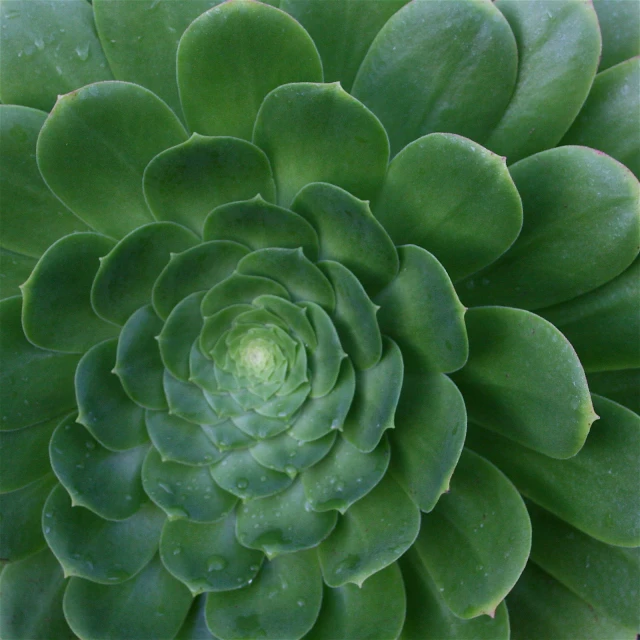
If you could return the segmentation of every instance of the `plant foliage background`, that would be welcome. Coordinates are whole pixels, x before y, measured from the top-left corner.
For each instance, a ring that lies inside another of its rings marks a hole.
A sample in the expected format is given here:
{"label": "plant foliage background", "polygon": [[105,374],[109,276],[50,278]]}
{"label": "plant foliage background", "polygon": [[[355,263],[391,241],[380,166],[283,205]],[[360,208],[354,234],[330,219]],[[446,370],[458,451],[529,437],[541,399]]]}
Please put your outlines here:
{"label": "plant foliage background", "polygon": [[234,639],[634,639],[639,629],[640,316],[639,312],[640,6],[635,0],[411,0],[125,0],[3,0],[0,4],[1,365],[0,396],[0,634],[1,638]]}

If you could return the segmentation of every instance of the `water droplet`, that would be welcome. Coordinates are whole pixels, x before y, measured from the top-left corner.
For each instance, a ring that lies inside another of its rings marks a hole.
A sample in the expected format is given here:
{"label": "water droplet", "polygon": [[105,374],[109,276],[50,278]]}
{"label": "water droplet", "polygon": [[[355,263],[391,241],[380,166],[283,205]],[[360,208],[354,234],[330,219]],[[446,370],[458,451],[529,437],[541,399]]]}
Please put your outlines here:
{"label": "water droplet", "polygon": [[51,529],[50,527],[46,527],[44,530],[44,531],[46,534],[50,533]]}
{"label": "water droplet", "polygon": [[38,37],[34,42],[34,44],[38,50],[42,50],[45,48],[45,44],[42,38]]}
{"label": "water droplet", "polygon": [[95,442],[91,441],[86,441],[85,445],[87,449],[93,450],[94,448],[95,450]]}
{"label": "water droplet", "polygon": [[209,572],[216,571],[220,571],[226,568],[228,564],[227,560],[223,557],[219,555],[213,555],[208,558],[208,563],[207,567]]}
{"label": "water droplet", "polygon": [[291,465],[286,465],[284,468],[285,473],[290,477],[293,478],[297,475],[297,470],[295,466]]}
{"label": "water droplet", "polygon": [[159,482],[158,485],[162,490],[171,495],[173,495],[173,492],[171,488],[167,485],[163,483]]}
{"label": "water droplet", "polygon": [[306,604],[304,599],[298,599],[296,603],[298,607],[302,607]]}
{"label": "water droplet", "polygon": [[180,546],[174,548],[172,554],[175,556],[180,554],[182,550]]}
{"label": "water droplet", "polygon": [[245,478],[238,478],[236,482],[236,486],[239,490],[243,490],[247,488],[249,483],[247,479]]}

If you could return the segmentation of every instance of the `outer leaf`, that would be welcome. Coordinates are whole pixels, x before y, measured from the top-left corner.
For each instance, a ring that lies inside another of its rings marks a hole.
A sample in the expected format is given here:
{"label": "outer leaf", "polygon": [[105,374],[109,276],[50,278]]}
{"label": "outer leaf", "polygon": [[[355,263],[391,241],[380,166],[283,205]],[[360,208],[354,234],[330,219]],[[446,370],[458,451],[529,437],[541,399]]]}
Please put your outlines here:
{"label": "outer leaf", "polygon": [[640,25],[640,7],[634,2],[627,2],[623,0],[594,0],[594,7],[596,11],[603,41],[602,54],[599,67],[601,71],[630,58],[640,54],[640,41],[637,36]]}
{"label": "outer leaf", "polygon": [[27,279],[35,266],[37,261],[33,258],[20,254],[9,251],[0,247],[0,300],[19,295],[21,293],[19,288]]}
{"label": "outer leaf", "polygon": [[584,372],[572,346],[554,326],[530,312],[500,307],[486,307],[468,310],[466,321],[470,344],[469,363],[453,377],[464,397],[469,416],[472,420],[525,446],[555,458],[569,458],[580,450],[596,416],[593,410]]}
{"label": "outer leaf", "polygon": [[387,474],[374,490],[349,508],[338,524],[332,535],[317,548],[325,583],[336,588],[350,582],[360,586],[371,576],[397,560],[414,542],[418,534],[420,526],[420,512],[398,484]]}
{"label": "outer leaf", "polygon": [[618,371],[612,371],[592,373],[587,376],[588,383],[591,391],[614,401],[630,409],[640,415],[640,393],[637,392],[640,387],[640,368]]}
{"label": "outer leaf", "polygon": [[207,627],[205,615],[206,597],[204,594],[196,597],[182,627],[175,638],[175,640],[216,640]]}
{"label": "outer leaf", "polygon": [[403,149],[391,162],[382,192],[374,207],[374,213],[392,237],[396,245],[410,243],[418,245],[434,254],[454,281],[466,276],[493,262],[514,242],[522,226],[522,205],[517,191],[507,170],[505,160],[471,141],[454,134],[434,133],[416,140]]}
{"label": "outer leaf", "polygon": [[322,579],[315,551],[305,551],[278,557],[265,564],[255,580],[248,588],[209,594],[207,598],[206,613],[208,627],[215,635],[223,640],[240,640],[245,638],[258,637],[268,640],[299,640],[313,626],[319,612],[322,598]]}
{"label": "outer leaf", "polygon": [[175,636],[187,614],[192,598],[187,587],[170,575],[156,556],[143,571],[124,583],[116,585],[101,585],[79,578],[71,578],[64,597],[64,612],[70,626],[77,635],[84,639],[99,637],[110,640],[119,640],[123,638],[134,638],[141,640],[170,640]]}
{"label": "outer leaf", "polygon": [[[172,376],[169,372],[165,370],[163,380],[164,391],[166,395],[170,414],[177,416],[196,425],[216,425],[221,418],[211,405],[202,389],[189,382],[184,382]],[[211,367],[211,363],[207,360],[207,364]]]}
{"label": "outer leaf", "polygon": [[543,152],[519,162],[511,168],[511,174],[522,199],[524,211],[524,222],[522,232],[514,244],[497,262],[467,279],[457,289],[467,305],[501,304],[529,309],[541,308],[573,298],[606,283],[629,266],[638,254],[638,237],[640,233],[640,188],[637,180],[627,168],[600,152],[582,147],[562,147]]}
{"label": "outer leaf", "polygon": [[640,538],[640,501],[637,490],[637,473],[640,451],[640,417],[614,402],[594,396],[594,405],[600,416],[584,446],[577,455],[567,460],[555,460],[515,444],[499,436],[476,428],[470,429],[467,439],[470,447],[484,455],[506,472],[522,494],[575,527],[602,542],[625,547],[638,546]]}
{"label": "outer leaf", "polygon": [[461,453],[466,433],[466,413],[464,401],[461,394],[449,378],[442,374],[427,376],[415,376],[410,374],[405,376],[396,417],[397,427],[390,434],[393,453],[391,470],[397,480],[423,512],[431,511],[442,494],[449,490],[449,483]]}
{"label": "outer leaf", "polygon": [[[0,158],[0,184],[2,191],[2,237],[0,241],[2,247],[26,256],[39,257],[50,245],[61,237],[73,232],[86,230],[86,226],[65,208],[44,183],[35,160],[35,151],[38,134],[46,118],[46,113],[29,108],[9,105],[0,105],[0,144],[2,151]],[[3,30],[3,62],[8,53],[7,33]],[[4,88],[4,75],[0,79],[0,94]],[[2,74],[2,62],[0,62],[0,74]],[[22,5],[15,5],[21,11]],[[25,233],[26,226],[30,232]]]}
{"label": "outer leaf", "polygon": [[423,516],[420,532],[415,546],[429,573],[440,590],[443,598],[453,613],[462,618],[470,618],[483,614],[493,615],[497,606],[513,587],[525,566],[531,546],[531,526],[525,505],[517,490],[499,470],[480,456],[465,449],[451,481],[451,491],[440,499],[432,513]]}
{"label": "outer leaf", "polygon": [[258,113],[252,141],[265,151],[271,162],[277,188],[279,205],[287,207],[301,188],[312,182],[328,182],[344,189],[360,199],[375,197],[383,181],[389,154],[388,140],[384,129],[376,117],[359,102],[344,91],[337,83],[329,85],[305,83],[284,85],[273,90],[264,100]]}
{"label": "outer leaf", "polygon": [[9,104],[22,104],[48,111],[52,108],[58,95],[99,80],[108,80],[112,77],[95,30],[91,8],[83,0],[71,0],[63,3],[55,2],[2,3],[0,10],[0,20],[2,24],[3,54],[0,63],[0,100]]}
{"label": "outer leaf", "polygon": [[24,300],[22,314],[24,331],[30,341],[37,346],[51,350],[74,353],[82,353],[95,344],[117,334],[117,328],[98,317],[91,306],[90,297],[92,283],[99,265],[99,259],[110,251],[114,243],[107,237],[92,233],[79,233],[67,236],[54,243],[41,258],[22,288]]}
{"label": "outer leaf", "polygon": [[497,122],[507,104],[516,80],[517,56],[515,40],[506,20],[490,2],[414,2],[408,4],[394,15],[376,36],[358,72],[353,87],[353,94],[362,101],[379,117],[389,134],[393,155],[413,140],[434,131],[448,131],[481,141]]}
{"label": "outer leaf", "polygon": [[249,142],[229,137],[205,137],[194,133],[187,141],[156,156],[145,169],[143,185],[146,200],[155,218],[161,220],[171,220],[188,227],[201,235],[205,219],[210,211],[221,205],[251,198],[260,193],[268,201],[275,200],[275,188],[268,160],[264,153]]}
{"label": "outer leaf", "polygon": [[510,163],[556,145],[575,118],[589,92],[598,65],[601,46],[597,17],[593,7],[578,0],[556,0],[530,1],[499,0],[495,5],[506,18],[515,36],[518,47],[518,80],[505,113],[486,141],[486,145],[497,153],[507,156]]}
{"label": "outer leaf", "polygon": [[250,140],[256,114],[264,97],[273,89],[287,83],[307,81],[322,82],[322,64],[313,41],[300,25],[285,13],[261,3],[233,0],[209,11],[193,22],[181,39],[177,57],[177,69],[181,100],[188,124],[194,130],[206,135],[230,135]]}
{"label": "outer leaf", "polygon": [[38,553],[5,568],[0,578],[0,589],[2,596],[0,603],[0,633],[3,638],[27,638],[31,640],[48,640],[53,637],[60,640],[71,640],[75,638],[67,623],[62,610],[62,601],[66,584],[62,569],[50,550],[46,548]]}
{"label": "outer leaf", "polygon": [[395,340],[402,351],[407,371],[426,372],[432,371],[450,372],[462,367],[468,357],[468,346],[463,317],[464,309],[445,270],[435,258],[425,250],[414,245],[405,245],[398,248],[400,259],[400,269],[396,278],[373,299],[381,307],[378,318],[382,332]]}

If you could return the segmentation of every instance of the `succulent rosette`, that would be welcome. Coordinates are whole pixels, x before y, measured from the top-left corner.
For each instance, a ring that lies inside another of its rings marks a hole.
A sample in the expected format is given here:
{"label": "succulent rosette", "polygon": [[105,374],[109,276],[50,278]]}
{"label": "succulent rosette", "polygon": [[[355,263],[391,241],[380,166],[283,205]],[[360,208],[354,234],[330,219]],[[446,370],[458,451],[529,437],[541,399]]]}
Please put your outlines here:
{"label": "succulent rosette", "polygon": [[0,636],[4,639],[382,639],[634,638],[639,628],[640,539],[638,373],[640,365],[639,268],[640,75],[637,3],[559,1],[361,1],[146,0],[3,1],[0,82],[2,218],[0,552]]}

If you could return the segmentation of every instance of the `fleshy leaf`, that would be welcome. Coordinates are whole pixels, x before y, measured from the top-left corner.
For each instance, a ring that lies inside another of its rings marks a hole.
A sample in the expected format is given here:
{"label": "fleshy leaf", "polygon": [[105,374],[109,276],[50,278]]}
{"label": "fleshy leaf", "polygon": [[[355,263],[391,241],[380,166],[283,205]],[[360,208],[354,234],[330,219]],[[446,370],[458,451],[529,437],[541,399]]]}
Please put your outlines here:
{"label": "fleshy leaf", "polygon": [[324,260],[333,260],[348,268],[358,279],[369,292],[376,292],[391,281],[398,271],[398,257],[392,241],[386,231],[372,215],[367,201],[359,200],[344,190],[330,184],[316,182],[303,187],[294,200],[291,207],[311,224],[318,234],[320,247],[320,258]]}
{"label": "fleshy leaf", "polygon": [[315,551],[310,550],[280,556],[264,564],[259,574],[250,586],[242,589],[208,594],[206,609],[207,624],[213,633],[224,640],[259,637],[264,640],[300,640],[315,623],[322,602],[322,579]]}
{"label": "fleshy leaf", "polygon": [[640,416],[609,400],[594,395],[594,405],[601,419],[593,425],[584,447],[573,457],[566,460],[555,460],[511,442],[502,437],[474,426],[467,434],[468,445],[499,466],[507,474],[522,494],[571,525],[604,543],[627,547],[638,546],[640,539],[640,500],[637,489],[637,474],[640,452]]}
{"label": "fleshy leaf", "polygon": [[220,421],[220,418],[207,399],[203,390],[193,384],[184,382],[172,376],[169,372],[165,370],[163,380],[164,390],[168,401],[169,413],[179,417],[194,424],[209,425],[214,425]]}
{"label": "fleshy leaf", "polygon": [[182,519],[167,522],[162,533],[160,552],[163,562],[169,571],[188,586],[195,593],[206,591],[223,591],[241,588],[252,582],[259,570],[264,556],[261,552],[242,547],[236,539],[236,517],[231,514],[223,520],[215,523],[196,523]]}
{"label": "fleshy leaf", "polygon": [[435,131],[447,131],[482,141],[500,118],[512,92],[517,75],[517,52],[514,37],[503,15],[489,2],[460,3],[454,2],[412,2],[401,9],[388,21],[375,38],[358,72],[353,87],[353,94],[378,116],[389,134],[392,155],[417,138]]}
{"label": "fleshy leaf", "polygon": [[386,430],[395,428],[394,418],[401,391],[404,373],[402,353],[395,342],[385,337],[383,341],[383,350],[382,357],[375,366],[365,371],[357,372],[353,402],[345,419],[343,427],[344,438],[362,452],[370,452],[377,446]]}
{"label": "fleshy leaf", "polygon": [[270,160],[276,184],[279,205],[288,207],[302,187],[313,182],[327,182],[342,188],[361,199],[374,198],[384,179],[389,153],[388,140],[384,129],[376,117],[363,105],[344,91],[338,83],[328,85],[307,83],[296,83],[275,88],[264,100],[258,113],[252,141],[265,151]]}
{"label": "fleshy leaf", "polygon": [[[562,144],[581,145],[594,148],[604,152],[624,164],[640,179],[640,135],[634,115],[640,111],[640,57],[636,57],[619,64],[596,76],[587,99],[573,124],[562,140]],[[622,7],[626,4],[635,7],[637,3],[614,1],[610,3]],[[636,22],[640,27],[640,19]],[[615,122],[615,126],[607,125]]]}
{"label": "fleshy leaf", "polygon": [[191,24],[181,39],[177,56],[177,70],[180,95],[186,119],[191,129],[206,135],[228,135],[250,140],[256,114],[264,97],[273,89],[287,83],[305,81],[322,82],[322,64],[314,44],[304,29],[287,14],[267,5],[243,0],[233,0],[206,12]]}
{"label": "fleshy leaf", "polygon": [[510,246],[519,234],[522,224],[522,203],[503,159],[470,140],[457,135],[442,133],[434,133],[416,140],[403,149],[391,162],[382,192],[373,209],[375,215],[389,233],[396,245],[411,243],[427,249],[442,263],[452,280],[460,279],[492,263]]}
{"label": "fleshy leaf", "polygon": [[152,289],[155,281],[169,260],[171,252],[181,252],[197,244],[198,238],[187,229],[173,223],[159,222],[140,227],[125,237],[102,260],[91,289],[91,302],[97,314],[108,321],[121,325],[125,323],[131,314],[151,301]]}
{"label": "fleshy leaf", "polygon": [[142,482],[146,493],[156,504],[166,512],[170,519],[185,518],[198,522],[216,522],[227,516],[233,509],[236,503],[236,498],[218,487],[211,477],[208,468],[189,466],[169,461],[162,461],[160,454],[152,448],[146,457],[142,471]]}
{"label": "fleshy leaf", "polygon": [[172,640],[182,624],[192,601],[191,594],[185,585],[170,575],[156,556],[143,570],[131,579],[116,585],[102,585],[77,577],[71,578],[64,596],[64,611],[69,624],[75,633],[82,638],[135,638],[139,640]]}
{"label": "fleshy leaf", "polygon": [[172,220],[201,234],[207,214],[220,205],[250,198],[260,193],[267,201],[275,200],[275,188],[268,160],[261,150],[246,140],[228,137],[209,137],[193,134],[187,141],[161,153],[150,162],[144,172],[143,185],[146,200],[155,218],[159,220]]}
{"label": "fleshy leaf", "polygon": [[381,308],[378,314],[378,322],[383,333],[395,340],[402,351],[405,365],[408,371],[417,372],[437,371],[446,373],[459,369],[466,362],[468,354],[468,343],[464,323],[464,308],[460,302],[447,273],[440,263],[426,250],[414,245],[405,245],[398,248],[400,263],[399,273],[390,284],[373,299]]}
{"label": "fleshy leaf", "polygon": [[334,640],[338,638],[347,638],[351,640],[396,640],[403,626],[406,608],[405,589],[399,567],[395,562],[371,577],[360,588],[350,583],[337,588],[324,587],[323,602],[318,620],[311,631],[304,640]]}
{"label": "fleshy leaf", "polygon": [[61,563],[66,576],[79,576],[98,583],[109,584],[123,582],[137,573],[149,563],[156,551],[165,517],[164,513],[149,503],[144,503],[136,513],[122,521],[107,521],[88,510],[78,506],[73,507],[68,494],[61,485],[57,485],[48,498],[43,510],[42,525],[47,543]]}
{"label": "fleshy leaf", "polygon": [[339,587],[349,582],[361,586],[367,578],[394,562],[412,545],[418,534],[420,526],[420,512],[403,490],[388,473],[378,485],[363,498],[351,506],[341,518],[332,535],[317,548],[325,583],[330,586]]}
{"label": "fleshy leaf", "polygon": [[178,633],[174,640],[217,640],[211,633],[206,624],[205,610],[206,602],[206,597],[204,594],[196,597],[182,627]]}
{"label": "fleshy leaf", "polygon": [[79,356],[74,354],[63,354],[39,349],[29,342],[24,335],[21,320],[22,299],[18,296],[3,300],[0,304],[0,324],[2,328],[0,335],[0,399],[1,413],[0,430],[13,430],[32,425],[62,414],[75,406],[75,397],[73,380]]}
{"label": "fleshy leaf", "polygon": [[72,504],[82,506],[107,519],[114,520],[123,520],[133,515],[146,500],[140,479],[142,465],[148,446],[142,446],[120,452],[109,451],[100,445],[82,425],[75,423],[72,416],[60,423],[54,432],[50,444],[50,453],[53,470],[62,484],[71,496]]}
{"label": "fleshy leaf", "polygon": [[555,458],[569,458],[579,451],[588,435],[590,426],[597,417],[593,410],[584,372],[577,356],[570,343],[552,324],[530,312],[502,307],[471,308],[465,316],[470,345],[470,354],[468,364],[453,377],[464,397],[470,419],[479,424],[525,446]]}
{"label": "fleshy leaf", "polygon": [[637,392],[640,387],[640,368],[617,371],[611,371],[592,373],[587,375],[587,379],[590,390],[594,393],[601,395],[630,409],[640,415],[640,393]]}
{"label": "fleshy leaf", "polygon": [[583,147],[559,147],[532,156],[513,165],[510,170],[523,202],[524,216],[523,229],[515,243],[497,262],[460,283],[458,291],[464,303],[470,306],[494,304],[530,309],[541,308],[562,302],[587,292],[607,282],[627,268],[638,254],[638,236],[640,232],[640,189],[638,181],[628,169],[603,153]]}
{"label": "fleshy leaf", "polygon": [[599,288],[579,297],[541,311],[543,316],[561,330],[575,349],[585,370],[590,371],[616,370],[640,367],[640,315],[638,311],[638,302],[640,298],[640,259],[636,259],[634,263],[620,275]]}
{"label": "fleshy leaf", "polygon": [[117,328],[96,315],[90,303],[91,286],[99,265],[99,259],[111,250],[113,243],[108,237],[92,233],[78,233],[64,237],[52,245],[43,255],[22,288],[24,300],[22,314],[25,333],[32,343],[42,348],[71,353],[82,353],[95,344],[117,334]]}
{"label": "fleshy leaf", "polygon": [[117,338],[100,343],[92,348],[81,358],[76,371],[75,382],[77,403],[79,414],[77,422],[85,426],[92,436],[104,446],[113,450],[125,450],[142,444],[148,441],[144,420],[144,411],[140,406],[133,402],[123,389],[119,379],[111,372],[116,362]]}
{"label": "fleshy leaf", "polygon": [[149,91],[137,85],[120,82],[103,82],[87,86],[59,98],[40,133],[37,148],[38,166],[48,186],[72,211],[96,230],[116,238],[121,237],[141,225],[152,221],[152,216],[146,205],[141,186],[143,171],[150,160],[160,152],[185,140],[186,134],[180,122],[167,105]]}
{"label": "fleshy leaf", "polygon": [[75,636],[70,629],[63,614],[62,603],[66,583],[61,566],[49,549],[46,548],[38,553],[5,568],[0,577],[0,590],[3,596],[0,600],[0,633],[3,638],[38,640],[47,640],[52,637],[58,640],[74,640]]}
{"label": "fleshy leaf", "polygon": [[[37,138],[47,114],[31,108],[9,105],[0,105],[0,147],[2,151],[0,158],[0,186],[2,190],[2,247],[16,253],[37,258],[56,240],[73,232],[87,230],[86,226],[75,216],[68,211],[46,186],[38,169],[35,157]],[[7,55],[7,34],[3,31],[3,60]],[[2,88],[6,79],[2,76]]]}
{"label": "fleshy leaf", "polygon": [[239,542],[246,547],[262,550],[270,558],[280,554],[314,548],[331,533],[337,523],[337,511],[321,513],[315,511],[308,505],[302,483],[298,479],[291,486],[272,496],[248,501],[239,510],[236,530]]}
{"label": "fleshy leaf", "polygon": [[601,47],[601,40],[596,13],[591,5],[575,0],[544,0],[536,2],[519,2],[511,0],[498,0],[495,5],[506,18],[515,36],[518,48],[518,79],[510,101],[501,119],[486,141],[486,146],[501,155],[507,156],[509,164],[556,145],[574,120],[588,94],[597,69]]}
{"label": "fleshy leaf", "polygon": [[0,21],[2,25],[3,53],[0,63],[0,100],[6,104],[20,104],[48,111],[53,107],[57,96],[89,83],[112,78],[101,45],[96,34],[91,7],[82,0],[71,0],[67,2],[35,3],[31,2],[3,3],[0,7]]}
{"label": "fleshy leaf", "polygon": [[636,3],[623,0],[594,0],[593,4],[597,15],[603,42],[599,69],[604,70],[632,57],[640,55],[640,40],[638,36],[638,29],[640,25],[640,6]]}
{"label": "fleshy leaf", "polygon": [[37,262],[35,258],[12,252],[0,247],[0,301],[21,294],[19,287],[27,280]]}
{"label": "fleshy leaf", "polygon": [[430,512],[442,494],[448,491],[450,480],[462,451],[466,432],[466,412],[463,398],[453,382],[445,375],[418,376],[407,374],[404,379],[396,417],[397,427],[389,433],[393,452],[391,470],[397,480],[422,511]]}
{"label": "fleshy leaf", "polygon": [[525,566],[531,546],[531,525],[525,505],[517,490],[498,469],[481,457],[465,449],[451,481],[451,491],[441,498],[433,511],[423,516],[421,528],[415,547],[431,577],[439,588],[443,598],[453,613],[462,618],[471,618],[483,614],[492,615],[498,605],[513,587]]}
{"label": "fleshy leaf", "polygon": [[284,297],[277,295],[262,295],[254,299],[253,303],[257,306],[266,309],[281,319],[285,324],[288,330],[292,331],[304,344],[309,349],[314,350],[317,346],[317,337],[307,316],[307,310],[290,302]]}

